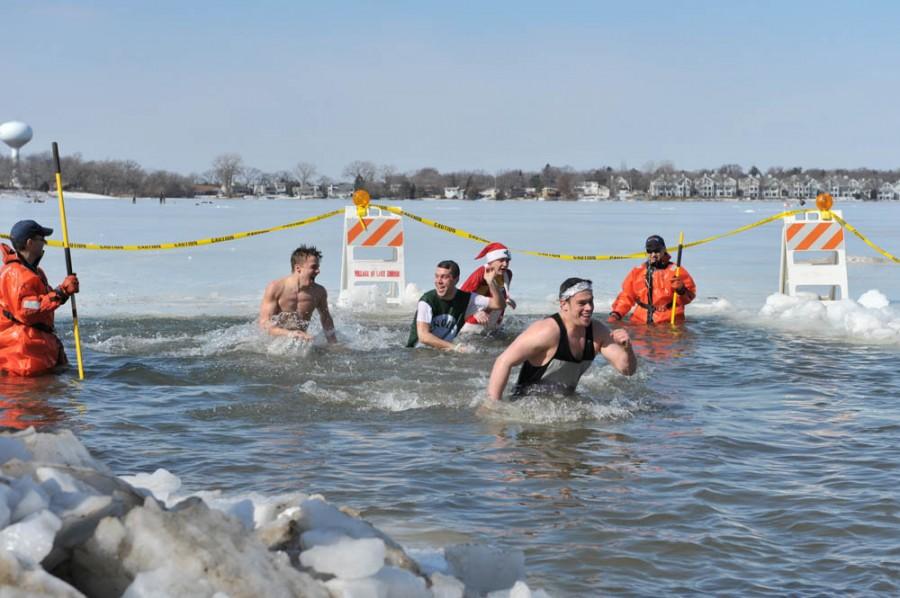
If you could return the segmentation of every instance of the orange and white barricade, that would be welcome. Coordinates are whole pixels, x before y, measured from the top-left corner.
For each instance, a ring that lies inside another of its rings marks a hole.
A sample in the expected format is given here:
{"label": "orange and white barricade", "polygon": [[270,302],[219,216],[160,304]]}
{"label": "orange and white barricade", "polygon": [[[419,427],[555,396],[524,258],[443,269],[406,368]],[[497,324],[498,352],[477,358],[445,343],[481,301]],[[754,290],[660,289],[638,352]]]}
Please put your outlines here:
{"label": "orange and white barricade", "polygon": [[[816,293],[822,300],[848,299],[849,293],[844,230],[838,222],[830,218],[830,212],[821,211],[795,215],[784,219],[781,248],[780,293],[791,295],[806,291]],[[834,215],[843,216],[840,211],[834,210]]]}
{"label": "orange and white barricade", "polygon": [[351,297],[355,288],[362,286],[373,286],[386,287],[386,300],[390,303],[400,303],[405,287],[404,236],[402,217],[374,207],[365,208],[365,215],[361,220],[355,207],[346,207],[343,231],[343,240],[340,299],[345,300]]}

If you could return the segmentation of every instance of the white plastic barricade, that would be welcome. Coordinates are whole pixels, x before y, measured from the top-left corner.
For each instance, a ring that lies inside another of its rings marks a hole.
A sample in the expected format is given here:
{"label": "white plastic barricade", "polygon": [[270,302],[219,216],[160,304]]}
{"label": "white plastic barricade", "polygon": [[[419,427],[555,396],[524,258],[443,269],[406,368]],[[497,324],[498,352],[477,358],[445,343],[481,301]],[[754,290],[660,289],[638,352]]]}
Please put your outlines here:
{"label": "white plastic barricade", "polygon": [[[822,299],[836,300],[838,290],[842,299],[849,298],[848,280],[844,231],[839,223],[829,218],[827,212],[813,212],[784,218],[781,248],[780,292],[790,295],[806,291],[815,293]],[[835,210],[834,215],[843,216],[840,211]],[[825,290],[825,295],[821,294],[819,290]]]}
{"label": "white plastic barricade", "polygon": [[340,299],[346,301],[352,294],[354,287],[375,285],[387,288],[386,298],[389,303],[399,303],[406,286],[405,279],[404,244],[403,223],[401,217],[374,207],[369,207],[363,220],[365,227],[361,223],[355,207],[345,207],[345,216],[344,220]]}

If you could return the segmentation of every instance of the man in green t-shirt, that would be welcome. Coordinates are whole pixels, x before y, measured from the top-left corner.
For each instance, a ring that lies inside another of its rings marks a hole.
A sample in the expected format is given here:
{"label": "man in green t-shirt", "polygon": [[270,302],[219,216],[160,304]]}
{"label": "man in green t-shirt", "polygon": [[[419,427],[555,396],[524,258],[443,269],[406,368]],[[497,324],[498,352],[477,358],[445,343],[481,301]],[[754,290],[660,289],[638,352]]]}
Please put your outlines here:
{"label": "man in green t-shirt", "polygon": [[423,294],[419,301],[407,344],[408,347],[415,347],[418,343],[435,348],[446,350],[456,350],[459,346],[451,342],[456,336],[468,317],[480,309],[486,312],[499,309],[503,306],[502,291],[496,282],[497,266],[491,263],[484,268],[484,278],[489,287],[490,297],[486,297],[473,293],[458,290],[456,286],[459,279],[460,271],[458,264],[451,260],[444,260],[437,264],[434,277],[434,289]]}

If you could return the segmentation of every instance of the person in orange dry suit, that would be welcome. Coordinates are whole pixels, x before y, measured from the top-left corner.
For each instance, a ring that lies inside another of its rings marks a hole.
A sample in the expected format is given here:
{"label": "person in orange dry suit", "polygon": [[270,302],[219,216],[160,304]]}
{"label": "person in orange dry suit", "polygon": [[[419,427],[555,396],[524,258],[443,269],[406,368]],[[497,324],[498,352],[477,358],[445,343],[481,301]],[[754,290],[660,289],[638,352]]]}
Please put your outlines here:
{"label": "person in orange dry suit", "polygon": [[667,253],[664,240],[658,235],[652,235],[646,241],[647,261],[629,272],[622,284],[622,290],[613,303],[608,322],[614,322],[623,319],[634,306],[631,322],[656,324],[669,322],[674,293],[678,295],[675,322],[684,322],[684,307],[696,297],[696,285],[689,273],[682,266],[677,277],[675,273],[676,265],[670,262],[671,256]]}
{"label": "person in orange dry suit", "polygon": [[45,237],[53,233],[52,229],[41,226],[33,220],[22,220],[13,226],[10,236],[13,247],[0,243],[3,264],[0,274],[0,374],[23,376],[33,376],[48,372],[58,365],[65,365],[67,361],[63,347],[54,330],[54,312],[73,294],[79,291],[79,283],[75,274],[69,274],[57,288],[51,288],[43,271],[38,265],[44,253]]}

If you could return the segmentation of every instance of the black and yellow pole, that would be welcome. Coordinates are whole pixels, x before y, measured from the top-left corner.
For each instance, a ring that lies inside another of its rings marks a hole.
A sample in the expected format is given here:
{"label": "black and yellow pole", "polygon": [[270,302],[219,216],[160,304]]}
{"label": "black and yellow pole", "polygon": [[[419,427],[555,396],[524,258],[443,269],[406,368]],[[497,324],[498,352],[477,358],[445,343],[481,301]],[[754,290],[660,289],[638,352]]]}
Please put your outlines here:
{"label": "black and yellow pole", "polygon": [[[682,230],[680,234],[677,255],[675,274],[676,277],[679,276],[682,258],[682,254],[684,243],[684,234]],[[670,314],[670,325],[675,327],[675,321],[678,297],[678,293],[673,293],[673,299]]]}
{"label": "black and yellow pole", "polygon": [[[67,273],[69,275],[73,274],[71,255],[69,244],[67,226],[67,221],[64,203],[62,179],[58,146],[57,142],[52,142],[52,148],[55,170],[55,176],[60,214]],[[78,320],[75,296],[74,294],[69,297],[72,312],[78,371],[80,380],[84,380],[84,373]]]}

